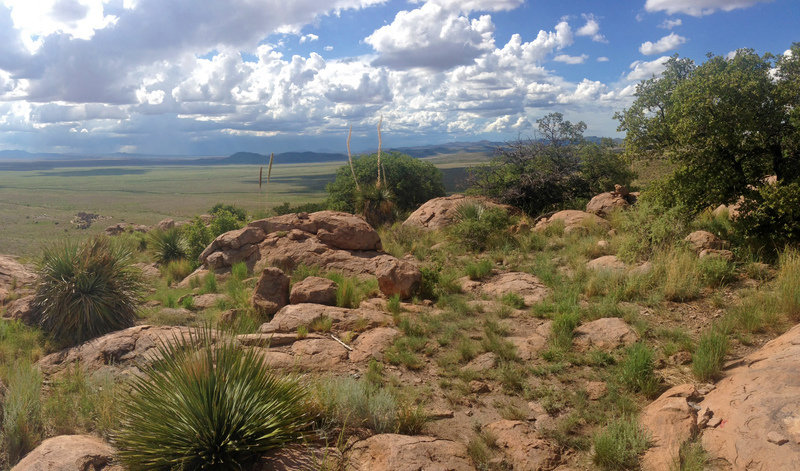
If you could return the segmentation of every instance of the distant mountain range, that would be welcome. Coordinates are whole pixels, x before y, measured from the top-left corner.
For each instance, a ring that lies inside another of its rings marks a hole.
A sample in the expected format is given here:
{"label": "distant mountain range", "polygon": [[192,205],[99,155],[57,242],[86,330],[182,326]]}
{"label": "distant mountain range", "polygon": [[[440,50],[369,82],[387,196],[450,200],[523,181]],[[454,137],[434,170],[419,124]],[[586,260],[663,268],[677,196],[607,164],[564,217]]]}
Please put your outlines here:
{"label": "distant mountain range", "polygon": [[[238,152],[227,157],[205,157],[165,156],[138,154],[118,153],[99,155],[87,155],[44,153],[31,153],[15,150],[0,151],[0,170],[24,171],[29,170],[45,170],[63,167],[108,167],[131,166],[179,166],[196,165],[200,166],[221,165],[268,165],[270,155],[248,152]],[[475,153],[492,155],[497,148],[503,146],[503,142],[483,141],[474,142],[455,142],[443,144],[387,149],[386,152],[396,151],[418,158],[464,153]],[[286,152],[275,155],[274,164],[296,164],[347,161],[347,155],[342,153],[298,152]],[[586,139],[593,142],[599,142],[601,138],[589,135]],[[613,139],[617,143],[621,143],[621,139]]]}

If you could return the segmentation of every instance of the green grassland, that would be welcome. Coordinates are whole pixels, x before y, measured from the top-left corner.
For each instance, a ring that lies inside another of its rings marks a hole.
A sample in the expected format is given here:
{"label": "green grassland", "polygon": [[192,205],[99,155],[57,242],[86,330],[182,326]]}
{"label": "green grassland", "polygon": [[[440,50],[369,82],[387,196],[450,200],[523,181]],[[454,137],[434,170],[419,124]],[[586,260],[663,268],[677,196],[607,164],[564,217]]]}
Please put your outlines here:
{"label": "green grassland", "polygon": [[[233,204],[258,217],[263,217],[268,209],[287,201],[292,205],[325,200],[325,185],[332,181],[341,162],[310,164],[285,164],[273,166],[268,195],[266,184],[267,169],[264,167],[263,186],[259,191],[259,167],[250,165],[212,166],[160,166],[65,168],[30,171],[0,171],[0,253],[36,258],[45,244],[62,238],[78,238],[101,231],[110,225],[122,222],[150,225],[168,217],[183,221],[207,211],[216,203]],[[487,156],[472,154],[453,154],[430,158],[442,170],[448,192],[461,191],[459,185],[466,178],[468,166],[486,160]],[[88,229],[78,229],[70,222],[78,212],[96,213],[104,217]]]}

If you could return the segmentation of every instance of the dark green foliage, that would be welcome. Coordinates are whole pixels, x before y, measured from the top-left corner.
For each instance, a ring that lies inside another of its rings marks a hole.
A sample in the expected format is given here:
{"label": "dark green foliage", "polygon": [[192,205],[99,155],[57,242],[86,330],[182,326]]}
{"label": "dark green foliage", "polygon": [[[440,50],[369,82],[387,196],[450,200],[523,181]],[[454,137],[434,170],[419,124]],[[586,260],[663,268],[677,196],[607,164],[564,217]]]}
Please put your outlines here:
{"label": "dark green foliage", "polygon": [[674,57],[668,61],[662,77],[645,80],[637,86],[636,99],[631,107],[614,117],[620,121],[619,130],[627,132],[625,142],[627,156],[642,160],[667,159],[675,166],[675,170],[658,189],[667,205],[679,204],[692,214],[720,204],[729,204],[765,185],[765,177],[773,175],[786,184],[796,181],[800,176],[800,76],[800,42],[792,45],[792,53],[776,59],[771,53],[760,56],[750,49],[739,49],[733,58],[710,55],[707,61],[698,66],[691,60]]}
{"label": "dark green foliage", "polygon": [[214,238],[224,233],[241,228],[243,221],[239,219],[236,215],[226,210],[220,210],[215,215],[211,222],[210,227],[211,233]]}
{"label": "dark green foliage", "polygon": [[376,227],[393,221],[395,215],[394,211],[396,198],[389,188],[372,185],[363,185],[355,192],[356,202],[355,207],[358,214],[362,215],[369,224]]}
{"label": "dark green foliage", "polygon": [[184,231],[184,236],[187,247],[187,255],[192,264],[196,266],[199,264],[199,256],[212,241],[214,238],[210,230],[199,217],[195,217],[190,225],[185,226]]}
{"label": "dark green foliage", "polygon": [[46,248],[38,270],[39,280],[33,304],[32,321],[60,341],[76,344],[118,330],[134,326],[137,307],[141,300],[142,287],[139,270],[132,266],[130,252],[112,245],[107,237],[98,236],[78,244],[66,242]]}
{"label": "dark green foliage", "polygon": [[470,177],[471,192],[488,196],[522,209],[526,213],[534,215],[567,206],[576,201],[589,198],[598,192],[613,189],[613,183],[628,185],[634,176],[628,165],[606,145],[598,145],[584,141],[583,134],[587,125],[582,122],[575,124],[564,120],[561,113],[552,113],[537,121],[539,130],[539,140],[518,141],[498,150],[497,155],[490,163],[476,167]]}
{"label": "dark green foliage", "polygon": [[328,206],[324,203],[306,203],[295,206],[290,206],[289,202],[285,202],[280,205],[272,208],[273,215],[279,215],[301,213],[305,212],[310,213],[326,210]]}
{"label": "dark green foliage", "polygon": [[129,470],[241,470],[264,452],[281,447],[301,437],[301,431],[310,424],[306,412],[306,389],[292,377],[272,373],[255,350],[240,348],[234,338],[205,328],[191,334],[186,340],[175,338],[157,348],[162,359],[144,368],[145,377],[134,380],[133,393],[125,398],[122,411],[123,427],[114,435],[121,460]]}
{"label": "dark green foliage", "polygon": [[757,192],[753,192],[744,200],[739,209],[741,215],[736,221],[737,228],[744,236],[752,239],[761,245],[780,247],[788,243],[797,244],[800,240],[800,180],[788,184],[781,182],[771,185],[762,186]]}
{"label": "dark green foliage", "polygon": [[[385,177],[385,187],[395,198],[394,202],[398,210],[403,212],[412,210],[431,199],[446,195],[442,179],[442,172],[432,164],[397,152],[381,154],[381,163]],[[335,181],[326,186],[329,194],[328,209],[343,211],[354,213],[356,211],[357,195],[356,188],[349,165],[344,165],[337,170]],[[353,157],[353,168],[361,188],[372,186],[374,189],[377,179],[377,154]]]}
{"label": "dark green foliage", "polygon": [[210,209],[209,214],[213,216],[219,216],[222,212],[226,212],[230,213],[233,217],[239,221],[243,222],[247,220],[247,215],[244,209],[240,208],[236,208],[235,205],[227,205],[222,203],[218,203]]}
{"label": "dark green foliage", "polygon": [[166,264],[170,262],[186,258],[188,247],[181,231],[179,228],[174,227],[166,230],[156,228],[149,233],[149,246],[157,263],[162,264]]}

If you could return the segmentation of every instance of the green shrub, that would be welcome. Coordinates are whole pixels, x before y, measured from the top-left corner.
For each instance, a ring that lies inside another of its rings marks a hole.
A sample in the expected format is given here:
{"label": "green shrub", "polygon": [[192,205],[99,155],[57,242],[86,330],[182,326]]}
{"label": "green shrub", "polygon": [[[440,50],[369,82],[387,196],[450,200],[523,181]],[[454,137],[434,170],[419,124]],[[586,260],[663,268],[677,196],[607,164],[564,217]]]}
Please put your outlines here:
{"label": "green shrub", "polygon": [[493,239],[497,239],[507,234],[507,229],[512,223],[511,218],[505,210],[498,208],[486,208],[481,202],[469,202],[460,204],[456,209],[456,223],[449,228],[448,232],[457,242],[472,251],[480,251],[485,250]]}
{"label": "green shrub", "polygon": [[199,256],[213,240],[215,236],[211,232],[211,231],[199,217],[195,217],[191,224],[184,226],[183,230],[187,248],[187,257],[190,261],[193,268],[199,266]]}
{"label": "green shrub", "polygon": [[307,392],[294,377],[274,374],[268,369],[260,355],[253,349],[241,349],[233,337],[205,328],[191,333],[189,339],[175,339],[158,347],[161,360],[143,368],[146,377],[134,379],[133,394],[126,396],[122,410],[122,426],[114,436],[122,463],[130,470],[221,469],[230,470],[241,469],[265,452],[277,448],[300,438],[309,421],[306,402]]}
{"label": "green shrub", "polygon": [[390,297],[387,302],[387,310],[396,317],[403,312],[403,308],[402,308],[399,294],[395,294]]}
{"label": "green shrub", "polygon": [[787,244],[800,242],[800,182],[788,183],[778,182],[773,185],[763,185],[748,198],[744,200],[739,209],[740,217],[736,219],[736,228],[746,237],[756,240],[758,244],[778,248]]}
{"label": "green shrub", "polygon": [[639,342],[627,348],[625,359],[619,364],[619,380],[626,388],[633,392],[640,392],[648,397],[654,397],[659,391],[659,386],[658,381],[654,373],[654,353],[644,342]]}
{"label": "green shrub", "polygon": [[668,249],[673,243],[682,239],[687,231],[687,222],[684,209],[679,207],[669,207],[662,205],[645,194],[627,211],[617,211],[611,214],[612,225],[617,231],[618,235],[612,239],[612,244],[615,248],[618,257],[628,263],[649,259],[654,253]]}
{"label": "green shrub", "polygon": [[713,329],[701,335],[692,360],[692,370],[696,377],[701,381],[708,381],[716,379],[721,372],[722,366],[729,347],[728,338],[721,332]]}
{"label": "green shrub", "polygon": [[231,268],[231,276],[235,279],[240,281],[244,281],[249,275],[249,270],[245,262],[241,261],[233,264]]}
{"label": "green shrub", "polygon": [[511,307],[515,309],[523,309],[525,306],[525,302],[524,298],[520,295],[516,293],[512,292],[508,292],[501,297],[501,302],[505,305]]}
{"label": "green shrub", "polygon": [[634,417],[624,417],[614,421],[593,437],[594,453],[593,462],[604,470],[630,470],[639,469],[639,456],[649,447],[650,441],[648,434],[639,427],[638,422]]}
{"label": "green shrub", "polygon": [[245,210],[241,208],[236,208],[235,205],[228,205],[221,203],[217,203],[209,210],[209,214],[213,216],[218,216],[224,212],[228,213],[232,216],[239,221],[243,222],[247,220],[247,215]]}
{"label": "green shrub", "polygon": [[142,286],[138,269],[131,266],[131,253],[112,246],[107,238],[98,236],[77,244],[67,242],[46,248],[38,271],[39,279],[33,303],[32,321],[58,340],[74,344],[112,332],[133,326],[136,319],[136,312],[141,299]]}
{"label": "green shrub", "polygon": [[291,207],[289,202],[283,202],[281,205],[273,207],[271,210],[274,215],[294,214],[299,213],[311,213],[326,210],[327,208],[326,203],[306,203]]}
{"label": "green shrub", "polygon": [[224,233],[235,230],[240,229],[244,223],[233,214],[226,210],[222,210],[217,212],[211,222],[210,226],[211,234],[215,238]]}
{"label": "green shrub", "polygon": [[731,282],[736,279],[736,275],[735,266],[722,257],[714,256],[709,256],[698,260],[697,266],[703,284],[710,287],[717,287],[725,283]]}
{"label": "green shrub", "polygon": [[7,378],[7,390],[3,402],[2,428],[0,436],[2,445],[2,452],[9,464],[15,464],[25,455],[34,449],[43,435],[44,427],[41,406],[41,397],[42,377],[39,369],[28,361],[24,360],[17,363]]}
{"label": "green shrub", "polygon": [[374,295],[379,292],[377,279],[373,278],[367,279],[361,279],[357,277],[351,277],[335,272],[330,272],[325,276],[329,279],[333,281],[337,284],[336,299],[336,305],[340,307],[349,308],[358,308],[361,302],[369,297]]}
{"label": "green shrub", "polygon": [[175,260],[159,267],[159,269],[164,277],[168,286],[175,282],[180,282],[192,273],[193,268],[189,260],[185,259],[178,260]]}
{"label": "green shrub", "polygon": [[166,230],[154,229],[149,234],[149,246],[157,263],[163,265],[175,261],[187,258],[187,245],[179,228],[174,227]]}
{"label": "green shrub", "polygon": [[552,334],[550,341],[551,347],[559,351],[567,351],[571,350],[574,333],[574,329],[580,324],[580,312],[564,312],[562,313],[557,313],[553,319],[551,326]]}
{"label": "green shrub", "polygon": [[396,397],[389,390],[377,387],[366,381],[361,381],[348,377],[332,377],[319,382],[315,386],[313,390],[314,395],[313,400],[319,412],[319,418],[325,426],[350,427],[359,427],[366,426],[378,433],[391,433],[397,431],[398,406]]}

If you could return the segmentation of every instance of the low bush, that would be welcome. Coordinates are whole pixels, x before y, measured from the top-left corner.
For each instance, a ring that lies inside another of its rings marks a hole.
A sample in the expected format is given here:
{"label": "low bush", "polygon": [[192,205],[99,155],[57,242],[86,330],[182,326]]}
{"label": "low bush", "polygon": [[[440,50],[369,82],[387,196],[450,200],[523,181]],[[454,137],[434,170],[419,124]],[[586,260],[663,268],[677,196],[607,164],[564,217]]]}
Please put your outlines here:
{"label": "low bush", "polygon": [[644,194],[638,202],[627,211],[617,211],[611,214],[612,225],[619,235],[611,240],[618,257],[628,263],[634,263],[640,260],[650,259],[656,253],[669,249],[673,243],[682,239],[687,231],[687,222],[684,209],[679,207],[666,207],[653,200],[647,199]]}
{"label": "low bush", "polygon": [[493,264],[491,260],[487,259],[482,259],[475,262],[468,262],[465,268],[467,276],[472,280],[480,280],[484,278],[490,274],[493,268]]}
{"label": "low bush", "polygon": [[736,219],[736,228],[742,234],[758,245],[779,249],[788,244],[800,242],[800,182],[795,181],[789,184],[778,182],[772,185],[762,185],[746,199],[742,203],[739,209],[740,217]]}
{"label": "low bush", "polygon": [[483,251],[492,244],[493,239],[500,239],[504,236],[508,236],[507,229],[512,223],[512,219],[505,210],[498,208],[488,208],[479,202],[469,202],[460,204],[456,209],[455,224],[451,226],[447,232],[460,244],[474,252]]}
{"label": "low bush", "polygon": [[367,427],[378,433],[392,433],[397,431],[397,423],[399,408],[397,398],[389,390],[377,387],[366,381],[361,381],[348,377],[332,377],[316,383],[313,389],[313,400],[314,406],[319,411],[318,419],[323,427]]}
{"label": "low bush", "polygon": [[307,391],[294,377],[274,374],[265,365],[261,356],[254,349],[242,350],[233,337],[204,328],[190,334],[188,339],[174,339],[157,347],[161,360],[143,368],[144,376],[133,381],[133,394],[125,397],[122,409],[122,427],[114,434],[120,460],[129,470],[220,469],[242,469],[263,453],[301,438],[302,432],[309,424],[306,399]]}
{"label": "low bush", "polygon": [[33,303],[32,322],[40,326],[44,331],[60,341],[74,344],[134,325],[138,307],[142,298],[141,274],[131,263],[131,253],[112,246],[107,238],[98,236],[77,244],[67,242],[46,248],[38,271],[39,279]]}

